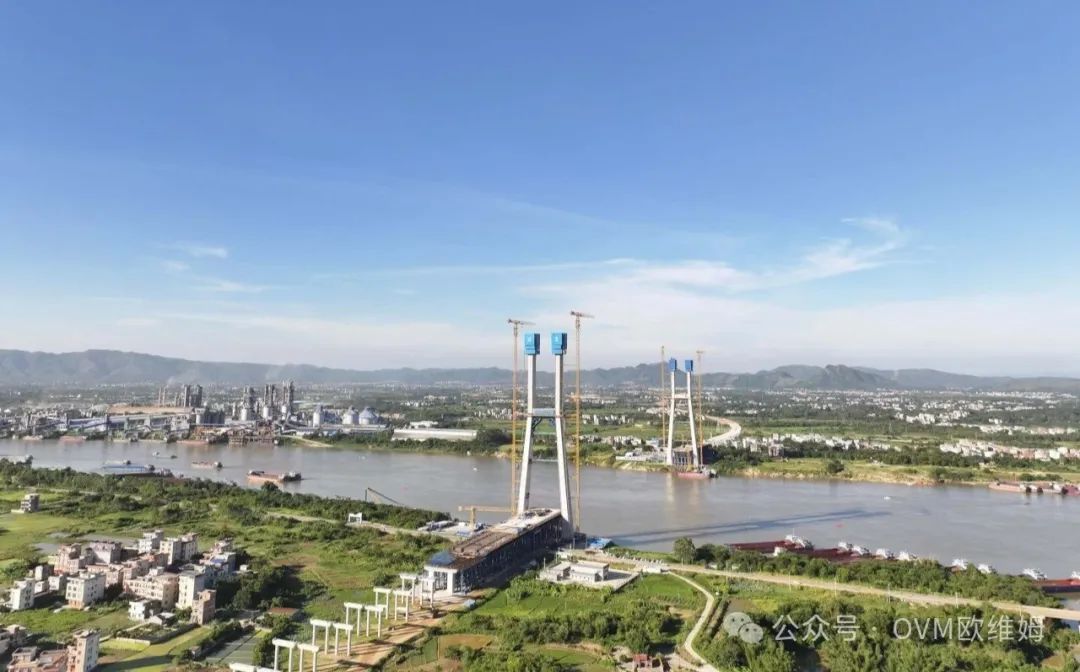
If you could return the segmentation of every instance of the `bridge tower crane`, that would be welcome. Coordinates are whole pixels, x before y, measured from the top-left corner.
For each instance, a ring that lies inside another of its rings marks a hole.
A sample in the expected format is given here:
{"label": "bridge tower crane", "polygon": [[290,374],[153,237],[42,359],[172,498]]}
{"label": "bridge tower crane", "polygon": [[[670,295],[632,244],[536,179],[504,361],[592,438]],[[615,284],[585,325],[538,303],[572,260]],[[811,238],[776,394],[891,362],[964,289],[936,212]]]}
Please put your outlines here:
{"label": "bridge tower crane", "polygon": [[576,532],[581,532],[581,514],[580,510],[581,502],[581,319],[594,319],[595,315],[573,310],[569,313],[574,317],[575,335],[575,352],[576,366],[575,393],[574,397],[575,403],[575,494],[574,503],[575,507],[574,518],[577,527]]}
{"label": "bridge tower crane", "polygon": [[511,512],[514,510],[510,507],[474,505],[460,505],[457,510],[460,512],[468,511],[470,515],[469,520],[469,526],[475,529],[476,525],[476,512]]}

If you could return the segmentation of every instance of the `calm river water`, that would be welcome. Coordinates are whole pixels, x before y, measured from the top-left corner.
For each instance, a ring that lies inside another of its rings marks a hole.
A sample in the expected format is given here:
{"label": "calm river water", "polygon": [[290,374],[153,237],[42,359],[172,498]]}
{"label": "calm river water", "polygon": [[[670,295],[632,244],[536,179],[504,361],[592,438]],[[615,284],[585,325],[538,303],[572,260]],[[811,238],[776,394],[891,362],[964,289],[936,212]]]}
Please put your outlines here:
{"label": "calm river water", "polygon": [[[912,487],[897,485],[721,478],[710,481],[685,481],[666,474],[586,467],[582,475],[582,523],[590,534],[612,537],[621,544],[647,549],[669,550],[675,537],[692,536],[698,543],[779,539],[794,532],[824,547],[844,540],[874,549],[904,550],[950,563],[955,556],[992,564],[1000,571],[1018,573],[1025,567],[1037,567],[1052,577],[1066,577],[1080,566],[1080,497],[1026,496],[991,491],[984,487]],[[129,460],[134,464],[153,464],[186,476],[232,481],[244,485],[248,469],[303,472],[304,481],[285,487],[301,492],[362,498],[368,486],[406,505],[457,513],[459,504],[507,506],[509,498],[509,462],[503,459],[263,445],[194,447],[172,444],[1,440],[0,455],[33,455],[35,466],[97,471],[107,462]],[[532,501],[538,505],[557,505],[554,463],[535,464]],[[225,467],[218,471],[191,468],[192,460],[221,461]]]}

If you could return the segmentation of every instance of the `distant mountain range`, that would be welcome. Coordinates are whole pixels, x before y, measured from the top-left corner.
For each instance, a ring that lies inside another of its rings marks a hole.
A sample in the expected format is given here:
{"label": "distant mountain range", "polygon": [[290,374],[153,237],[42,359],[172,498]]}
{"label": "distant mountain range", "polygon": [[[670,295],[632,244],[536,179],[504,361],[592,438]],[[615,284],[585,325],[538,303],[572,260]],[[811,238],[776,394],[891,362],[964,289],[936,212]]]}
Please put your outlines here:
{"label": "distant mountain range", "polygon": [[[392,382],[422,385],[447,384],[504,384],[510,382],[510,370],[501,368],[421,369],[402,368],[365,371],[338,369],[299,364],[278,365],[197,361],[109,350],[92,350],[70,353],[47,353],[0,349],[0,385],[42,385],[153,384],[197,382],[203,384],[258,384],[288,380],[309,384],[382,383]],[[879,389],[1080,392],[1080,379],[1045,377],[984,377],[950,373],[928,369],[903,369],[890,371],[841,365],[817,366],[792,365],[751,373],[710,373],[703,376],[704,385],[750,390],[875,390]],[[650,386],[658,384],[659,364],[650,363],[607,369],[590,369],[582,372],[583,383],[590,386],[640,385]],[[540,373],[539,383],[549,385],[553,382],[551,373]]]}

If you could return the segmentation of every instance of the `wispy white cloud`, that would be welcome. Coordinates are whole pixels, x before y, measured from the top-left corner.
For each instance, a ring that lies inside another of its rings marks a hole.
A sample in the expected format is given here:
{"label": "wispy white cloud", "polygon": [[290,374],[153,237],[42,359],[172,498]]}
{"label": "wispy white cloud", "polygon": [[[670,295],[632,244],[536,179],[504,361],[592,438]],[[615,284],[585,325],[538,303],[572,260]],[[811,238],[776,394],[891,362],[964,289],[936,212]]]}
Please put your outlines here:
{"label": "wispy white cloud", "polygon": [[229,252],[227,248],[222,246],[187,243],[175,243],[166,247],[186,254],[194,258],[208,258],[225,259],[229,257]]}
{"label": "wispy white cloud", "polygon": [[159,318],[151,317],[124,317],[116,320],[116,326],[127,328],[149,328],[159,326],[163,323]]}
{"label": "wispy white cloud", "polygon": [[218,293],[229,293],[252,294],[261,293],[271,288],[269,286],[244,283],[220,278],[204,278],[202,284],[194,286],[196,290],[207,292]]}
{"label": "wispy white cloud", "polygon": [[549,263],[543,264],[485,264],[412,266],[393,268],[372,269],[367,271],[340,273],[321,273],[313,275],[312,279],[317,281],[330,280],[369,279],[373,277],[468,276],[561,272],[634,265],[635,260],[623,258]]}
{"label": "wispy white cloud", "polygon": [[527,292],[542,295],[560,295],[589,287],[604,291],[611,296],[630,297],[642,296],[642,292],[659,287],[677,288],[698,293],[736,294],[786,287],[875,268],[893,262],[891,254],[907,245],[908,234],[891,220],[875,219],[844,220],[870,233],[873,239],[860,242],[845,238],[827,240],[806,250],[786,266],[782,264],[761,268],[737,268],[724,261],[690,259],[660,262],[637,260],[620,260],[605,271],[587,278],[568,277],[559,282],[530,288]]}
{"label": "wispy white cloud", "polygon": [[171,259],[165,259],[160,262],[163,269],[169,272],[180,273],[190,270],[190,266],[188,263]]}

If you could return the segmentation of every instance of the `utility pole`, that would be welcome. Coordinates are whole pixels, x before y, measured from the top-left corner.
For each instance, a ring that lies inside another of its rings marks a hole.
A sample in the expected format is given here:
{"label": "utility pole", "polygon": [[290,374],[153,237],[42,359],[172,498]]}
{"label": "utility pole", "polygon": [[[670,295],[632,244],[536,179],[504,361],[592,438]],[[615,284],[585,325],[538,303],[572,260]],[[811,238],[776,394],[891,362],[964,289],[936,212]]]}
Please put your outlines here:
{"label": "utility pole", "polygon": [[581,532],[581,515],[580,511],[581,501],[581,360],[581,322],[582,318],[593,319],[594,315],[572,310],[570,314],[574,317],[575,333],[576,378],[575,383],[575,416],[576,420],[575,435],[575,512],[574,519],[577,527],[576,531]]}
{"label": "utility pole", "polygon": [[517,449],[516,445],[517,431],[518,401],[518,391],[517,376],[519,368],[518,359],[518,342],[520,327],[533,325],[532,322],[510,318],[506,322],[512,326],[513,336],[513,355],[511,417],[512,435],[510,459],[511,465],[510,494],[510,505],[512,512],[516,502],[517,486],[517,480],[516,459]]}

